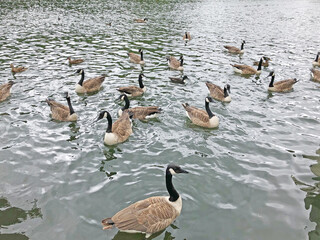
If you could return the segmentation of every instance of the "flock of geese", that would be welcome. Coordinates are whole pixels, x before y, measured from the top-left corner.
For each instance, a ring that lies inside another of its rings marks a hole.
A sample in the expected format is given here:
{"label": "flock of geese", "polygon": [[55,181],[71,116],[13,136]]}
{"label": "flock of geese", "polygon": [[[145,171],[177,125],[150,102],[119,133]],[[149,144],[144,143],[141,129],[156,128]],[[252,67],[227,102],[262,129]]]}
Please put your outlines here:
{"label": "flock of geese", "polygon": [[[162,230],[169,226],[180,214],[182,207],[182,200],[172,183],[172,175],[182,173],[189,173],[180,167],[174,164],[169,164],[166,169],[165,180],[166,178],[166,186],[169,196],[163,196],[151,197],[137,202],[121,210],[112,217],[102,220],[103,229],[110,229],[116,226],[120,231],[129,232],[138,232],[146,234],[146,238],[153,234]],[[144,74],[140,73],[138,77],[138,86],[125,86],[117,89],[121,94],[119,98],[126,103],[118,112],[119,118],[113,123],[111,115],[108,111],[104,111],[100,112],[97,120],[106,118],[108,122],[107,129],[104,138],[105,145],[113,145],[126,141],[132,133],[132,119],[147,120],[145,119],[157,117],[163,110],[157,106],[140,107],[142,106],[130,107],[130,98],[132,98],[144,95],[146,88],[143,83]],[[226,84],[223,89],[220,87],[210,82],[205,82],[211,96],[205,98],[205,109],[200,109],[189,105],[188,103],[182,104],[186,112],[188,118],[196,125],[207,128],[216,128],[219,124],[219,118],[210,110],[209,103],[214,101],[213,99],[226,103],[231,102],[230,91],[230,85]],[[59,121],[77,121],[78,117],[73,108],[68,91],[65,95],[67,106],[48,98],[46,102],[50,106],[52,118]],[[99,91],[104,81],[106,76],[104,75],[85,80],[85,74],[84,69],[79,69],[75,72],[81,76],[79,81],[75,87],[75,91],[80,94],[91,93]],[[264,56],[257,62],[252,63],[258,68],[246,65],[231,64],[235,72],[244,75],[257,75],[261,74],[262,66],[267,67],[271,59]],[[298,79],[289,79],[275,82],[275,74],[272,70],[269,75],[271,79],[268,90],[278,92],[289,92]],[[173,56],[167,56],[169,68],[174,70],[183,71],[184,58],[181,55],[178,60]],[[10,90],[14,83],[12,80],[0,86],[0,101],[6,100],[10,95]],[[130,52],[128,55],[130,62],[142,65],[145,63],[143,50],[139,49],[138,54]],[[242,41],[240,48],[232,46],[223,46],[229,53],[236,54],[244,54],[244,49],[245,41]],[[186,75],[182,77],[169,77],[173,83],[184,84],[188,78]],[[311,73],[312,79],[320,83],[320,71],[312,68]],[[28,70],[24,67],[16,67],[12,64],[10,65],[12,73],[18,73]],[[69,56],[67,59],[70,65],[83,63],[84,59],[71,59]],[[183,41],[187,42],[191,41],[191,36],[189,32],[185,32],[183,36]],[[313,63],[314,67],[320,67],[319,51]],[[133,19],[137,23],[145,23],[149,20],[145,18],[143,19]]]}

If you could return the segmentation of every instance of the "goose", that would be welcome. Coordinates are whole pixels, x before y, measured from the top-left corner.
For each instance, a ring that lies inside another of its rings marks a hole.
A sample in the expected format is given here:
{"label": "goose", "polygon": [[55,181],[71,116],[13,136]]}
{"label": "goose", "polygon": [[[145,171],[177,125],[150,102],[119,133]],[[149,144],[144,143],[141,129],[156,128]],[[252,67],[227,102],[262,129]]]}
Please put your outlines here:
{"label": "goose", "polygon": [[108,126],[104,137],[104,143],[107,145],[114,145],[126,141],[132,133],[132,124],[131,119],[133,115],[128,111],[123,112],[122,116],[115,122],[112,125],[112,119],[110,114],[106,111],[102,111],[99,115],[97,121],[104,118],[107,118],[108,122]]}
{"label": "goose", "polygon": [[233,65],[235,72],[244,75],[255,75],[253,74],[260,75],[261,73],[261,68],[263,59],[261,58],[259,62],[258,68],[256,69],[255,69],[252,67],[247,65],[231,64],[232,67]]}
{"label": "goose", "polygon": [[147,106],[130,108],[130,103],[129,99],[126,94],[123,94],[118,98],[125,101],[125,106],[118,111],[119,116],[123,116],[122,115],[124,111],[128,111],[132,113],[133,115],[133,119],[145,120],[146,119],[155,118],[157,117],[160,112],[161,114],[162,109],[157,106]]}
{"label": "goose", "polygon": [[[266,61],[262,62],[262,66],[267,67],[269,66],[269,61],[270,61],[272,60],[268,57],[264,57],[266,56],[262,57],[262,58]],[[253,65],[258,66],[259,65],[259,61],[255,61],[253,64]]]}
{"label": "goose", "polygon": [[314,81],[320,82],[320,71],[319,70],[311,69],[310,68],[311,74],[311,76]]}
{"label": "goose", "polygon": [[73,106],[72,108],[70,97],[67,91],[65,98],[66,98],[68,105],[69,106],[66,106],[60,103],[50,99],[46,99],[47,104],[50,106],[52,117],[54,120],[63,121],[77,121],[77,115],[74,111]]}
{"label": "goose", "polygon": [[223,47],[227,49],[229,53],[239,54],[243,54],[244,52],[244,47],[245,41],[243,40],[241,45],[241,49],[238,48],[233,46],[226,45]]}
{"label": "goose", "polygon": [[225,85],[223,90],[221,87],[220,87],[214,84],[207,81],[206,84],[206,85],[210,92],[210,96],[215,99],[224,102],[231,102],[231,98],[229,94],[230,92],[230,85],[228,84]]}
{"label": "goose", "polygon": [[13,73],[17,73],[22,72],[27,70],[29,68],[23,67],[14,67],[14,65],[12,64],[10,64],[11,70]]}
{"label": "goose", "polygon": [[183,34],[183,39],[186,43],[191,40],[191,36],[189,32],[185,32],[184,36]]}
{"label": "goose", "polygon": [[81,59],[71,59],[71,57],[68,57],[67,59],[69,63],[69,65],[76,64],[78,64],[84,62],[84,59],[79,58]]}
{"label": "goose", "polygon": [[132,204],[116,213],[114,216],[102,220],[103,230],[110,229],[113,227],[117,227],[121,232],[138,233],[136,232],[146,234],[145,238],[149,238],[153,234],[165,229],[180,215],[182,208],[182,199],[181,197],[172,184],[172,175],[183,173],[188,173],[188,171],[184,170],[179,166],[174,164],[169,164],[166,169],[165,178],[166,182],[166,186],[169,196],[156,196],[141,200]]}
{"label": "goose", "polygon": [[213,128],[218,127],[219,123],[219,118],[212,113],[209,107],[209,102],[213,102],[213,99],[210,97],[206,97],[205,100],[205,108],[206,110],[199,109],[195,107],[189,105],[188,103],[182,104],[186,111],[186,113],[189,119],[195,124],[202,127],[209,128]]}
{"label": "goose", "polygon": [[178,61],[175,57],[171,56],[168,56],[167,58],[169,67],[172,69],[178,70],[181,71],[183,70],[183,62],[184,60],[182,54],[179,59]]}
{"label": "goose", "polygon": [[145,62],[143,56],[143,50],[141,49],[139,49],[140,56],[137,54],[131,52],[129,53],[128,54],[130,62],[131,62],[142,65],[146,63]]}
{"label": "goose", "polygon": [[139,23],[146,23],[148,20],[148,18],[143,18],[145,19],[134,19],[134,22]]}
{"label": "goose", "polygon": [[320,52],[318,52],[315,59],[312,64],[314,65],[312,66],[320,66],[320,59],[319,58]]}
{"label": "goose", "polygon": [[100,90],[101,86],[105,79],[105,75],[100,76],[89,79],[88,78],[85,82],[84,79],[85,72],[84,74],[84,69],[78,69],[76,72],[76,74],[81,74],[81,78],[79,82],[76,85],[75,91],[78,93],[86,93],[95,92],[99,90]]}
{"label": "goose", "polygon": [[182,78],[180,77],[170,77],[168,78],[172,81],[170,82],[176,83],[185,84],[186,79],[188,79],[188,78],[185,74]]}
{"label": "goose", "polygon": [[271,75],[271,80],[268,89],[269,91],[278,92],[287,92],[291,90],[292,90],[293,85],[297,82],[298,82],[296,78],[292,79],[290,79],[279,81],[274,83],[275,75],[274,71],[273,71],[266,77],[270,77]]}
{"label": "goose", "polygon": [[140,72],[138,80],[139,84],[139,87],[135,86],[133,86],[121,87],[117,89],[119,92],[124,93],[131,97],[135,97],[143,95],[146,90],[146,88],[143,83],[143,79],[144,75],[145,74],[141,73]]}
{"label": "goose", "polygon": [[1,85],[0,86],[0,102],[4,101],[5,100],[9,97],[11,93],[10,92],[11,88],[15,83],[14,81],[10,81]]}

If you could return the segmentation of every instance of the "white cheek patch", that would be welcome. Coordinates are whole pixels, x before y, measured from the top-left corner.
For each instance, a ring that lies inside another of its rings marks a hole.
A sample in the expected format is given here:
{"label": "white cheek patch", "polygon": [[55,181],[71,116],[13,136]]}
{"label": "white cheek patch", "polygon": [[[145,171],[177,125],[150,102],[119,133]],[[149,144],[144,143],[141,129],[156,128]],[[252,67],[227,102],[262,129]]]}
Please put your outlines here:
{"label": "white cheek patch", "polygon": [[176,174],[176,173],[171,167],[169,170],[172,175]]}
{"label": "white cheek patch", "polygon": [[107,113],[104,113],[104,114],[103,118],[107,118]]}

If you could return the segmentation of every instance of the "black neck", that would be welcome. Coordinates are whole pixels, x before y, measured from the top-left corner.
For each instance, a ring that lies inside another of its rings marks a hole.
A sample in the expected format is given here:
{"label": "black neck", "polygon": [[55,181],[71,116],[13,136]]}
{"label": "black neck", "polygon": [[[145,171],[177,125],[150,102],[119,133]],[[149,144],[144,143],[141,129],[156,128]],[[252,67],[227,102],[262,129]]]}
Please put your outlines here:
{"label": "black neck", "polygon": [[224,98],[228,97],[229,95],[227,88],[228,87],[224,87]]}
{"label": "black neck", "polygon": [[138,78],[140,88],[144,88],[144,87],[142,79],[142,75],[139,75],[139,80]]}
{"label": "black neck", "polygon": [[186,31],[185,36],[188,40],[188,35]]}
{"label": "black neck", "polygon": [[77,83],[81,86],[82,86],[84,79],[84,71],[82,71],[81,74],[81,78],[79,82]]}
{"label": "black neck", "polygon": [[318,62],[319,56],[319,54],[317,54],[315,61]]}
{"label": "black neck", "polygon": [[208,114],[209,118],[209,119],[213,117],[214,115],[211,111],[209,107],[209,102],[205,101],[205,108]]}
{"label": "black neck", "polygon": [[169,201],[174,202],[179,198],[179,194],[178,193],[175,189],[172,183],[172,175],[168,169],[166,171],[166,184],[167,190],[170,196]]}
{"label": "black neck", "polygon": [[244,41],[241,45],[241,50],[245,49],[244,48]]}
{"label": "black neck", "polygon": [[143,51],[140,52],[141,60],[142,62],[143,60]]}
{"label": "black neck", "polygon": [[109,133],[113,132],[112,131],[112,119],[110,114],[109,113],[107,114],[108,126],[106,132]]}
{"label": "black neck", "polygon": [[180,66],[183,66],[183,61],[184,61],[182,57],[180,60]]}
{"label": "black neck", "polygon": [[262,63],[263,61],[264,60],[260,59],[259,64],[257,70],[258,71],[260,71],[262,67]]}
{"label": "black neck", "polygon": [[127,96],[125,94],[124,98],[125,102],[125,105],[122,109],[123,112],[124,110],[129,108],[130,104],[130,102]]}
{"label": "black neck", "polygon": [[75,113],[71,103],[70,97],[65,98],[67,99],[67,101],[69,108],[70,114],[71,116],[74,112]]}
{"label": "black neck", "polygon": [[275,75],[272,75],[271,81],[270,82],[269,87],[274,87],[274,83]]}

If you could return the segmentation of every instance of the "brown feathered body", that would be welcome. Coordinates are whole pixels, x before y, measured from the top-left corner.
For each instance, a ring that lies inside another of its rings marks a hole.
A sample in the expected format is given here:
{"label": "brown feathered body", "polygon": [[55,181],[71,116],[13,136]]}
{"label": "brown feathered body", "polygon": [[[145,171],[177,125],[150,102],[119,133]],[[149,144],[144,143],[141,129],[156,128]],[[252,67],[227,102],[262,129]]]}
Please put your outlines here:
{"label": "brown feathered body", "polygon": [[[264,60],[266,61],[263,61],[261,65],[265,67],[268,67],[269,65],[269,60]],[[259,61],[255,61],[253,64],[254,66],[258,66],[259,65]]]}
{"label": "brown feathered body", "polygon": [[246,65],[234,64],[232,64],[230,65],[234,67],[234,71],[237,73],[239,73],[245,75],[252,75],[261,73],[261,70],[260,72],[258,71],[254,68],[250,66]]}
{"label": "brown feathered body", "polygon": [[168,66],[172,69],[182,71],[183,69],[183,59],[184,58],[180,57],[180,61],[175,58],[176,57],[170,56],[168,57],[167,58],[168,62]]}
{"label": "brown feathered body", "polygon": [[275,75],[272,71],[269,76],[272,76],[268,89],[269,91],[278,92],[287,92],[291,90],[292,90],[293,86],[297,81],[297,79],[289,79],[276,82],[274,82],[275,76]]}
{"label": "brown feathered body", "polygon": [[134,19],[134,22],[139,23],[146,23],[147,21],[147,19]]}
{"label": "brown feathered body", "polygon": [[143,65],[145,62],[143,58],[143,53],[141,49],[139,49],[139,53],[141,54],[136,54],[131,52],[129,53],[128,54],[128,55],[130,62]]}
{"label": "brown feathered body", "polygon": [[129,86],[125,87],[121,87],[117,89],[120,92],[125,93],[130,96],[133,97],[141,96],[145,92],[145,88],[141,88],[136,86]]}
{"label": "brown feathered body", "polygon": [[320,71],[319,70],[311,69],[311,75],[313,80],[317,82],[320,82]]}
{"label": "brown feathered body", "polygon": [[70,65],[75,64],[79,64],[85,61],[83,60],[85,59],[72,59],[69,57],[67,58]]}
{"label": "brown feathered body", "polygon": [[[133,115],[133,117],[131,118],[142,120],[144,120],[152,118],[156,118],[158,115],[163,110],[157,106],[142,106],[140,107],[136,107],[130,108],[123,111],[130,111]],[[120,108],[119,114],[121,117],[122,113],[121,109]]]}
{"label": "brown feathered body", "polygon": [[0,85],[0,102],[4,101],[5,100],[10,96],[11,92],[10,93],[11,88],[14,83],[13,81],[10,81],[4,84]]}
{"label": "brown feathered body", "polygon": [[225,45],[225,46],[223,47],[227,49],[229,53],[239,54],[243,53],[243,50],[240,49],[234,46]]}
{"label": "brown feathered body", "polygon": [[185,32],[185,34],[183,35],[183,39],[186,43],[187,42],[191,40],[191,37],[190,32]]}
{"label": "brown feathered body", "polygon": [[14,65],[12,64],[10,64],[11,70],[13,73],[17,73],[22,72],[27,70],[29,68],[23,67],[14,67]]}
{"label": "brown feathered body", "polygon": [[187,104],[182,104],[184,108],[189,119],[196,125],[207,128],[214,128],[218,126],[219,124],[219,119],[215,116],[214,116],[211,118],[209,118],[209,116],[207,112],[205,110],[196,108],[197,107],[190,106],[190,105],[186,103]]}
{"label": "brown feathered body", "polygon": [[77,117],[76,113],[70,114],[70,110],[69,107],[62,104],[53,100],[47,99],[46,100],[47,104],[50,106],[52,117],[54,120],[63,121],[77,121]]}
{"label": "brown feathered body", "polygon": [[225,90],[218,86],[212,83],[208,82],[206,82],[206,85],[210,93],[210,96],[215,99],[224,102],[229,102],[231,101],[231,97],[227,94],[225,94]]}
{"label": "brown feathered body", "polygon": [[84,81],[84,70],[82,69],[80,69],[76,72],[82,74],[81,79],[76,85],[75,91],[78,93],[89,93],[99,91],[103,82],[104,82],[106,76],[104,75],[88,79]]}

